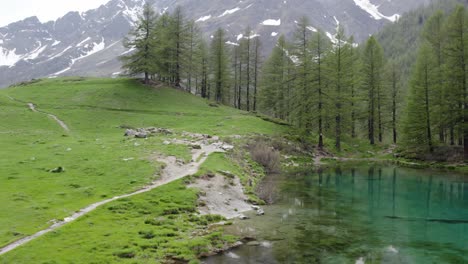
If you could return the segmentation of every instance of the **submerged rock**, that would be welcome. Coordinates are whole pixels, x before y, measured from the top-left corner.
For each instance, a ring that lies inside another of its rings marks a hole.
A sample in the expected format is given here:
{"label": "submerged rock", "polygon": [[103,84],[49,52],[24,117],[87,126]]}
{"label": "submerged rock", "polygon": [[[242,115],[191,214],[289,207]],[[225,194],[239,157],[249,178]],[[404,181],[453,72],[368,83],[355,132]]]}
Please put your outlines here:
{"label": "submerged rock", "polygon": [[256,241],[251,241],[246,244],[248,246],[259,246],[262,244],[260,242]]}

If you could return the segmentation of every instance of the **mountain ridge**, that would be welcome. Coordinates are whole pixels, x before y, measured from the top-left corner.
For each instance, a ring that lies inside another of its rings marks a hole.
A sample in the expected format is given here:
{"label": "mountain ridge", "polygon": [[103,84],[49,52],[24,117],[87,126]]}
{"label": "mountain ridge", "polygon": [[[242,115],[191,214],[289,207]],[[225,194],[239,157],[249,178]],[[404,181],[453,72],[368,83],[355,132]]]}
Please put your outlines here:
{"label": "mountain ridge", "polygon": [[[0,28],[0,88],[19,82],[37,78],[63,76],[97,76],[110,77],[122,73],[118,56],[126,52],[122,45],[122,39],[132,27],[145,0],[111,0],[105,5],[83,12],[72,11],[54,21],[41,23],[37,17],[29,17]],[[170,11],[178,4],[185,9],[187,18],[195,20],[204,34],[209,37],[213,31],[220,27],[226,28],[231,43],[235,43],[248,25],[264,39],[266,49],[271,48],[281,34],[291,35],[295,28],[295,21],[305,13],[310,18],[311,24],[324,30],[331,36],[335,33],[336,23],[341,23],[349,35],[354,35],[357,41],[361,41],[415,6],[426,4],[429,0],[418,0],[408,4],[401,0],[373,0],[374,4],[367,0],[315,0],[311,1],[299,0],[248,0],[244,1],[228,0],[217,1],[211,0],[201,2],[192,0],[156,0],[153,5],[158,13]]]}

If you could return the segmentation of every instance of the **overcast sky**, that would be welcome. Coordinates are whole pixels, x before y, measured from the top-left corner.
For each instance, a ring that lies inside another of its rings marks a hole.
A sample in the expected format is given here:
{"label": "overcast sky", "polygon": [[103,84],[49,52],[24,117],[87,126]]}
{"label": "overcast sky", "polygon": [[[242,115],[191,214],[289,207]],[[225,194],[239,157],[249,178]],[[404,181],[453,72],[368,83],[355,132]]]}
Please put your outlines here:
{"label": "overcast sky", "polygon": [[10,23],[32,16],[37,16],[41,22],[46,22],[50,20],[54,20],[62,16],[69,11],[84,11],[95,8],[109,1],[110,0],[0,0],[0,27],[4,26]]}

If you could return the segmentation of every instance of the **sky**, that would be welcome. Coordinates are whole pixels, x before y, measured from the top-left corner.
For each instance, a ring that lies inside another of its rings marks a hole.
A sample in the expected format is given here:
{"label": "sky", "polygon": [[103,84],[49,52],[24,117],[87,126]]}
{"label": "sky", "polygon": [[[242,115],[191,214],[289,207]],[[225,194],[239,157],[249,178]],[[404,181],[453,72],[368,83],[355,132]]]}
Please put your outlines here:
{"label": "sky", "polygon": [[98,7],[102,4],[104,4],[110,0],[0,0],[0,27],[5,26],[10,23],[32,16],[37,16],[41,22],[45,22],[56,19],[63,16],[69,11],[84,11]]}

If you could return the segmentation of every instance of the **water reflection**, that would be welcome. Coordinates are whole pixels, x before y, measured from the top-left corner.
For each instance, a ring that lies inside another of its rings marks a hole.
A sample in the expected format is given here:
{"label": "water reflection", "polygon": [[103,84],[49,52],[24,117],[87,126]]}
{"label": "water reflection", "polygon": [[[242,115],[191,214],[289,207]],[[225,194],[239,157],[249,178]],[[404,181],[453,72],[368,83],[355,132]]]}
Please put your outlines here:
{"label": "water reflection", "polygon": [[242,247],[226,254],[205,260],[206,263],[354,263],[359,259],[367,263],[468,263],[468,178],[464,176],[450,175],[432,172],[389,167],[367,166],[367,167],[319,169],[314,172],[285,175],[274,179],[276,203],[265,208],[266,215],[233,225],[229,231],[241,236],[255,237],[263,243]]}

